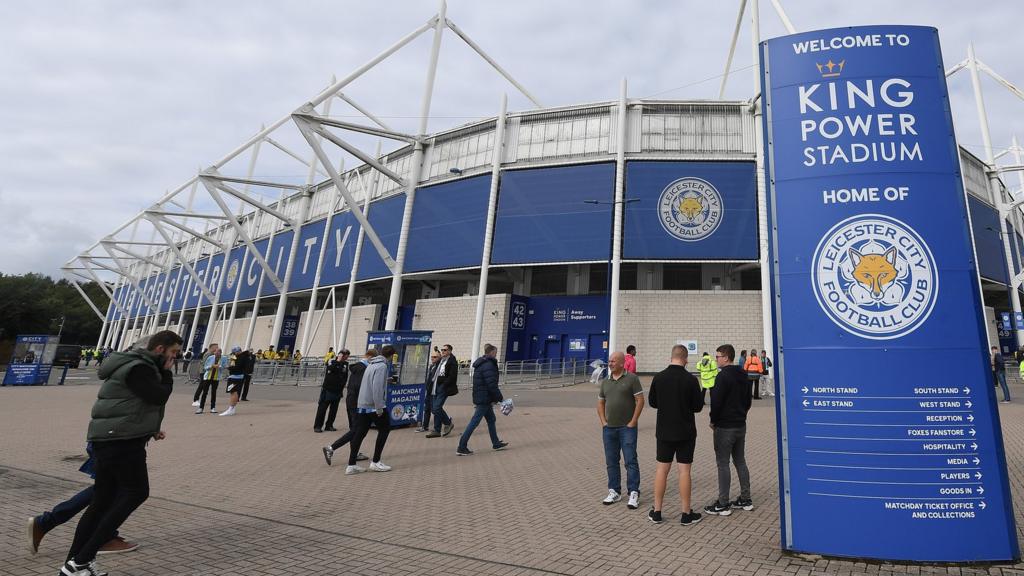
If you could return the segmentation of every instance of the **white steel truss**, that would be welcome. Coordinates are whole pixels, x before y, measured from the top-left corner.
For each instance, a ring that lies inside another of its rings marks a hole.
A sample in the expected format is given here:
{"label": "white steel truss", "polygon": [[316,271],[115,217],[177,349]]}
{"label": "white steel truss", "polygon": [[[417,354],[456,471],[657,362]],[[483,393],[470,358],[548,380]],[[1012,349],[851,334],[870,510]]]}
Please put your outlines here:
{"label": "white steel truss", "polygon": [[[201,307],[212,306],[207,335],[213,333],[224,270],[214,282],[208,269],[204,277],[196,271],[197,251],[203,244],[226,254],[239,242],[245,247],[244,258],[255,260],[260,266],[260,287],[266,277],[281,294],[270,341],[276,342],[281,326],[301,228],[308,218],[314,192],[327,185],[334,185],[330,214],[345,206],[360,224],[358,245],[365,235],[393,276],[387,322],[388,329],[396,325],[406,247],[416,187],[421,181],[428,122],[442,39],[446,30],[464,43],[533,104],[541,108],[541,102],[449,18],[445,0],[439,0],[437,14],[340,80],[332,77],[331,84],[293,112],[261,128],[256,134],[133,217],[67,263],[68,273],[75,273],[79,261],[91,278],[104,283],[93,267],[112,275],[115,293],[103,284],[104,291],[111,297],[111,309],[120,316],[122,336],[119,340],[110,329],[107,341],[121,346],[130,322],[134,328],[139,318],[131,318],[126,301],[141,298],[149,309],[141,328],[157,328],[174,266],[180,267],[173,288],[180,292],[183,273],[203,292],[193,316],[193,336]],[[342,90],[430,30],[433,36],[416,134],[408,134],[394,128]],[[391,254],[365,216],[379,174],[400,186],[406,196],[401,233],[396,253]],[[225,168],[245,151],[257,151],[264,142],[310,171],[306,184],[255,177],[255,152],[246,176],[233,175]],[[409,176],[400,175],[383,161],[379,149],[374,155],[331,130],[388,140],[412,149],[413,162]],[[336,167],[338,163],[322,146],[323,139],[367,167],[372,175],[370,189],[361,186],[363,197],[357,199]],[[274,236],[281,228],[293,230],[291,251],[283,274],[268,263]],[[368,124],[340,120],[329,116],[329,103],[337,99],[367,118]],[[305,152],[283,144],[284,138],[271,136],[292,125],[308,148]],[[255,239],[266,222],[267,215],[281,223],[270,227],[270,238],[263,253],[256,249]],[[252,188],[281,190],[281,200],[269,204],[253,194]],[[198,184],[205,189],[213,211],[194,208]],[[179,311],[178,325],[180,330],[186,306],[173,311],[175,299],[172,292],[164,326],[170,326],[172,312]],[[154,237],[147,243],[134,239],[140,223],[150,227]],[[232,213],[224,194],[240,200],[240,210]],[[353,273],[344,317],[347,324],[352,304]],[[252,342],[252,324],[259,311],[257,298],[246,346]],[[321,249],[317,269],[318,279],[326,250]],[[232,322],[238,302],[236,295],[227,323]],[[162,285],[151,284],[160,272],[165,275]],[[317,177],[328,179],[326,183],[313,185]],[[309,326],[301,344],[307,346]],[[114,265],[103,264],[100,259],[111,259]],[[146,247],[145,254],[130,246]],[[131,228],[131,239],[121,236]],[[108,322],[109,314],[104,316],[104,333]],[[179,198],[188,192],[188,201]],[[297,198],[284,195],[297,192]]]}

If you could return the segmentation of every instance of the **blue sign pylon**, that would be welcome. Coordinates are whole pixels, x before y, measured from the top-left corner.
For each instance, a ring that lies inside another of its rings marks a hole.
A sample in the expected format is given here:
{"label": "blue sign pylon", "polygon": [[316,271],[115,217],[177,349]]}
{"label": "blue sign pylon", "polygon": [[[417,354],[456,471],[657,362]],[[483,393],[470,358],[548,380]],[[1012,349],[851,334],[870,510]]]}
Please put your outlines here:
{"label": "blue sign pylon", "polygon": [[783,549],[829,555],[912,561],[1005,561],[1019,558],[1000,424],[993,388],[980,287],[937,33],[929,27],[873,26],[814,31],[762,42],[761,55],[772,273],[773,324],[777,340],[778,414]]}

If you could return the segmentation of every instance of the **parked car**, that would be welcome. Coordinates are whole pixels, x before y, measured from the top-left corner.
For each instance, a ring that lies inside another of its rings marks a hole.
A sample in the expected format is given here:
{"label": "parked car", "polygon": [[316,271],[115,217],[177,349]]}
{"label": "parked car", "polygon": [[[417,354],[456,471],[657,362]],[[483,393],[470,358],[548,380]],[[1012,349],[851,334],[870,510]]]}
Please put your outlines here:
{"label": "parked car", "polygon": [[79,368],[82,356],[82,346],[78,345],[62,344],[57,347],[53,362],[53,366],[62,366],[67,365],[71,368]]}

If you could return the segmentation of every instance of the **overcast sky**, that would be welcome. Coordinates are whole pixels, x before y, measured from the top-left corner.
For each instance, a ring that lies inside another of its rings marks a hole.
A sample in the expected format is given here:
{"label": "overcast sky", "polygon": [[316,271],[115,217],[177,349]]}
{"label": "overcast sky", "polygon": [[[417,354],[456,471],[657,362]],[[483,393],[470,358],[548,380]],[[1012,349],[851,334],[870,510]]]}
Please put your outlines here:
{"label": "overcast sky", "polygon": [[[333,74],[343,77],[428,19],[438,8],[435,0],[218,1],[123,0],[101,1],[6,0],[0,4],[0,252],[0,272],[58,274],[61,264],[254,134],[262,124],[280,119],[326,86]],[[449,0],[448,16],[548,106],[616,99],[620,78],[628,77],[630,97],[715,98],[739,1],[657,0]],[[1020,21],[1024,13],[1021,1],[859,0],[855,2],[781,0],[798,31],[865,24],[918,24],[938,27],[947,68],[964,59],[973,39],[979,58],[1010,81],[1024,87]],[[524,110],[531,106],[452,34],[445,34],[429,128],[431,132],[496,114],[500,93],[510,92],[510,110]],[[430,40],[426,34],[344,91],[396,127],[414,131]],[[995,148],[1006,148],[1015,133],[1024,140],[1024,103],[986,77],[982,77]],[[960,143],[981,156],[981,136],[966,70],[949,81]],[[744,99],[752,95],[750,35],[745,22],[726,97]],[[302,180],[306,172],[282,154],[261,156],[259,176]],[[762,0],[762,38],[786,33],[768,1]],[[332,115],[354,115],[339,102]]]}

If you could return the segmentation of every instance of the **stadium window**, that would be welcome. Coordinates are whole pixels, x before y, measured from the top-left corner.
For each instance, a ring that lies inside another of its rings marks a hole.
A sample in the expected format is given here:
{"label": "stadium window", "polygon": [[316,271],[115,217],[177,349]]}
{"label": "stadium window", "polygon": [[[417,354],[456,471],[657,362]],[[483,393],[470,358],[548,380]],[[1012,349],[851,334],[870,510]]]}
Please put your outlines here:
{"label": "stadium window", "polygon": [[[589,264],[589,294],[607,294],[608,286],[609,265],[604,263]],[[620,290],[622,281],[621,278],[621,268],[620,271]]]}
{"label": "stadium window", "polygon": [[619,286],[620,290],[637,290],[637,277],[638,265],[635,263],[622,263],[620,266],[620,281]]}
{"label": "stadium window", "polygon": [[699,264],[667,264],[663,264],[663,289],[668,290],[701,290],[701,270]]}
{"label": "stadium window", "polygon": [[740,277],[740,288],[743,290],[761,290],[761,279],[760,268],[750,268],[752,269],[742,270]]}
{"label": "stadium window", "polygon": [[565,294],[567,290],[568,272],[568,268],[563,265],[557,265],[553,266],[543,266],[533,268],[532,274],[530,291],[531,295],[558,295]]}

